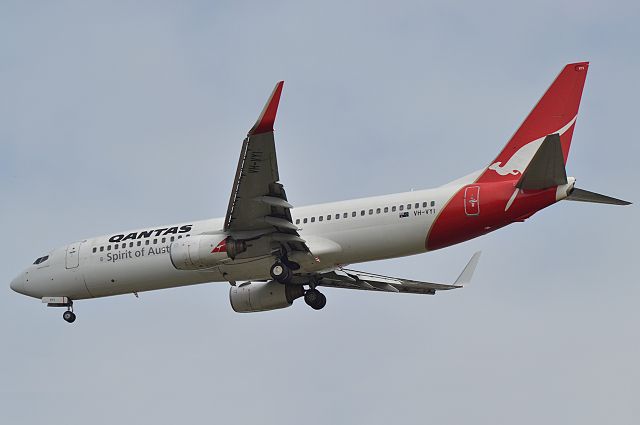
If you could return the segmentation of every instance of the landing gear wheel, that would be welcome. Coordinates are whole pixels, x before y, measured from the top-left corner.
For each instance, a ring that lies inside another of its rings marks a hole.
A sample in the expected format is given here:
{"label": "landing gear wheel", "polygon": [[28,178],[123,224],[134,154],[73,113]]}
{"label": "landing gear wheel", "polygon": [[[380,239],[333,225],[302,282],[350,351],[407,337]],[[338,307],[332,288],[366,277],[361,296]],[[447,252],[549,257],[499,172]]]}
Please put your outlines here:
{"label": "landing gear wheel", "polygon": [[63,318],[66,322],[71,323],[73,323],[76,319],[76,315],[71,311],[65,311],[63,314]]}
{"label": "landing gear wheel", "polygon": [[313,308],[317,310],[319,310],[325,307],[326,305],[327,300],[325,295],[321,293],[319,293],[320,297],[317,303]]}
{"label": "landing gear wheel", "polygon": [[281,283],[285,284],[291,282],[292,273],[290,269],[284,264],[280,262],[276,262],[271,266],[270,273],[273,279]]}
{"label": "landing gear wheel", "polygon": [[304,298],[307,305],[316,310],[322,309],[326,304],[326,299],[325,295],[320,292],[316,289],[310,289],[305,292]]}

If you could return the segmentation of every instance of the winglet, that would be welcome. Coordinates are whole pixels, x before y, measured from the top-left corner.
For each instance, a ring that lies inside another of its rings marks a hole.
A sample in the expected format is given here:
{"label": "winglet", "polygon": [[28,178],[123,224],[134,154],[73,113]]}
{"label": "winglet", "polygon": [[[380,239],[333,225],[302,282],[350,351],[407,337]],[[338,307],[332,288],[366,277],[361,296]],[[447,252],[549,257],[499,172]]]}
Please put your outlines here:
{"label": "winglet", "polygon": [[271,95],[256,122],[249,132],[248,136],[264,133],[273,132],[273,128],[279,103],[284,81],[280,81],[276,85]]}
{"label": "winglet", "polygon": [[469,283],[475,270],[479,260],[480,254],[481,256],[481,251],[477,251],[472,257],[468,263],[465,267],[460,275],[456,280],[454,284],[456,286],[463,286]]}

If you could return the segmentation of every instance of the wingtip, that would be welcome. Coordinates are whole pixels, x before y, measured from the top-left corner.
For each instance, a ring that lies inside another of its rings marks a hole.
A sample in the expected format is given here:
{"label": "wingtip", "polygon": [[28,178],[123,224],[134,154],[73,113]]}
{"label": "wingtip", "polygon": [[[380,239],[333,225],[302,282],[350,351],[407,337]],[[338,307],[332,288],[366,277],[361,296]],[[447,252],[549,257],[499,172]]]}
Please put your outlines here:
{"label": "wingtip", "polygon": [[464,286],[469,284],[477,266],[479,259],[481,255],[482,251],[476,251],[473,255],[463,270],[458,278],[453,285],[460,286]]}
{"label": "wingtip", "polygon": [[250,136],[274,131],[274,125],[284,82],[285,81],[279,81],[276,85],[273,91],[256,122],[249,132],[248,135]]}

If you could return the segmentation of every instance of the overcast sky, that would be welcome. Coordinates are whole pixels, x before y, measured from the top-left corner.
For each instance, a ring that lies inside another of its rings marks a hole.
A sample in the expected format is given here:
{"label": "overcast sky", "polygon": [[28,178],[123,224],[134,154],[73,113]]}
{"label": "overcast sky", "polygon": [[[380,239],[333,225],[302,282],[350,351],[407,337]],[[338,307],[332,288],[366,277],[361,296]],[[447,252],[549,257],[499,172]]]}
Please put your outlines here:
{"label": "overcast sky", "polygon": [[327,307],[317,313],[299,301],[290,309],[251,315],[236,315],[229,306],[227,284],[221,283],[79,302],[74,326],[63,322],[60,309],[46,309],[39,301],[13,293],[7,285],[14,276],[49,249],[98,234],[224,215],[241,144],[277,80],[286,80],[275,130],[280,174],[292,204],[299,205],[433,187],[488,165],[566,62],[591,60],[568,166],[582,188],[640,202],[638,125],[640,2],[552,1],[521,2],[299,2],[164,2],[0,2],[0,215],[5,241],[1,246],[0,291],[0,411],[5,424],[211,423],[318,424],[334,423],[537,424],[543,423],[634,424],[640,423],[640,366],[638,253],[638,204],[626,208],[564,202],[493,234],[431,254],[359,265],[364,270],[418,279],[448,281],[455,278],[474,250],[484,251],[472,286],[431,297],[327,289]]}

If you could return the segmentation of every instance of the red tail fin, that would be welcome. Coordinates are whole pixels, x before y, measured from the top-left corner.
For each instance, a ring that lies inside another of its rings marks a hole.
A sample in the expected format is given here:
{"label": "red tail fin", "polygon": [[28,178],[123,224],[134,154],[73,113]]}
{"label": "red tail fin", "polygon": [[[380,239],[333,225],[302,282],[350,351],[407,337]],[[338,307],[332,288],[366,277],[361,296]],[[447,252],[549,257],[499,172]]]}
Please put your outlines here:
{"label": "red tail fin", "polygon": [[558,133],[560,136],[565,165],[568,157],[572,136],[588,68],[589,62],[581,62],[566,65],[500,153],[479,178],[477,182],[488,182],[519,179],[529,162],[533,157],[547,135]]}

